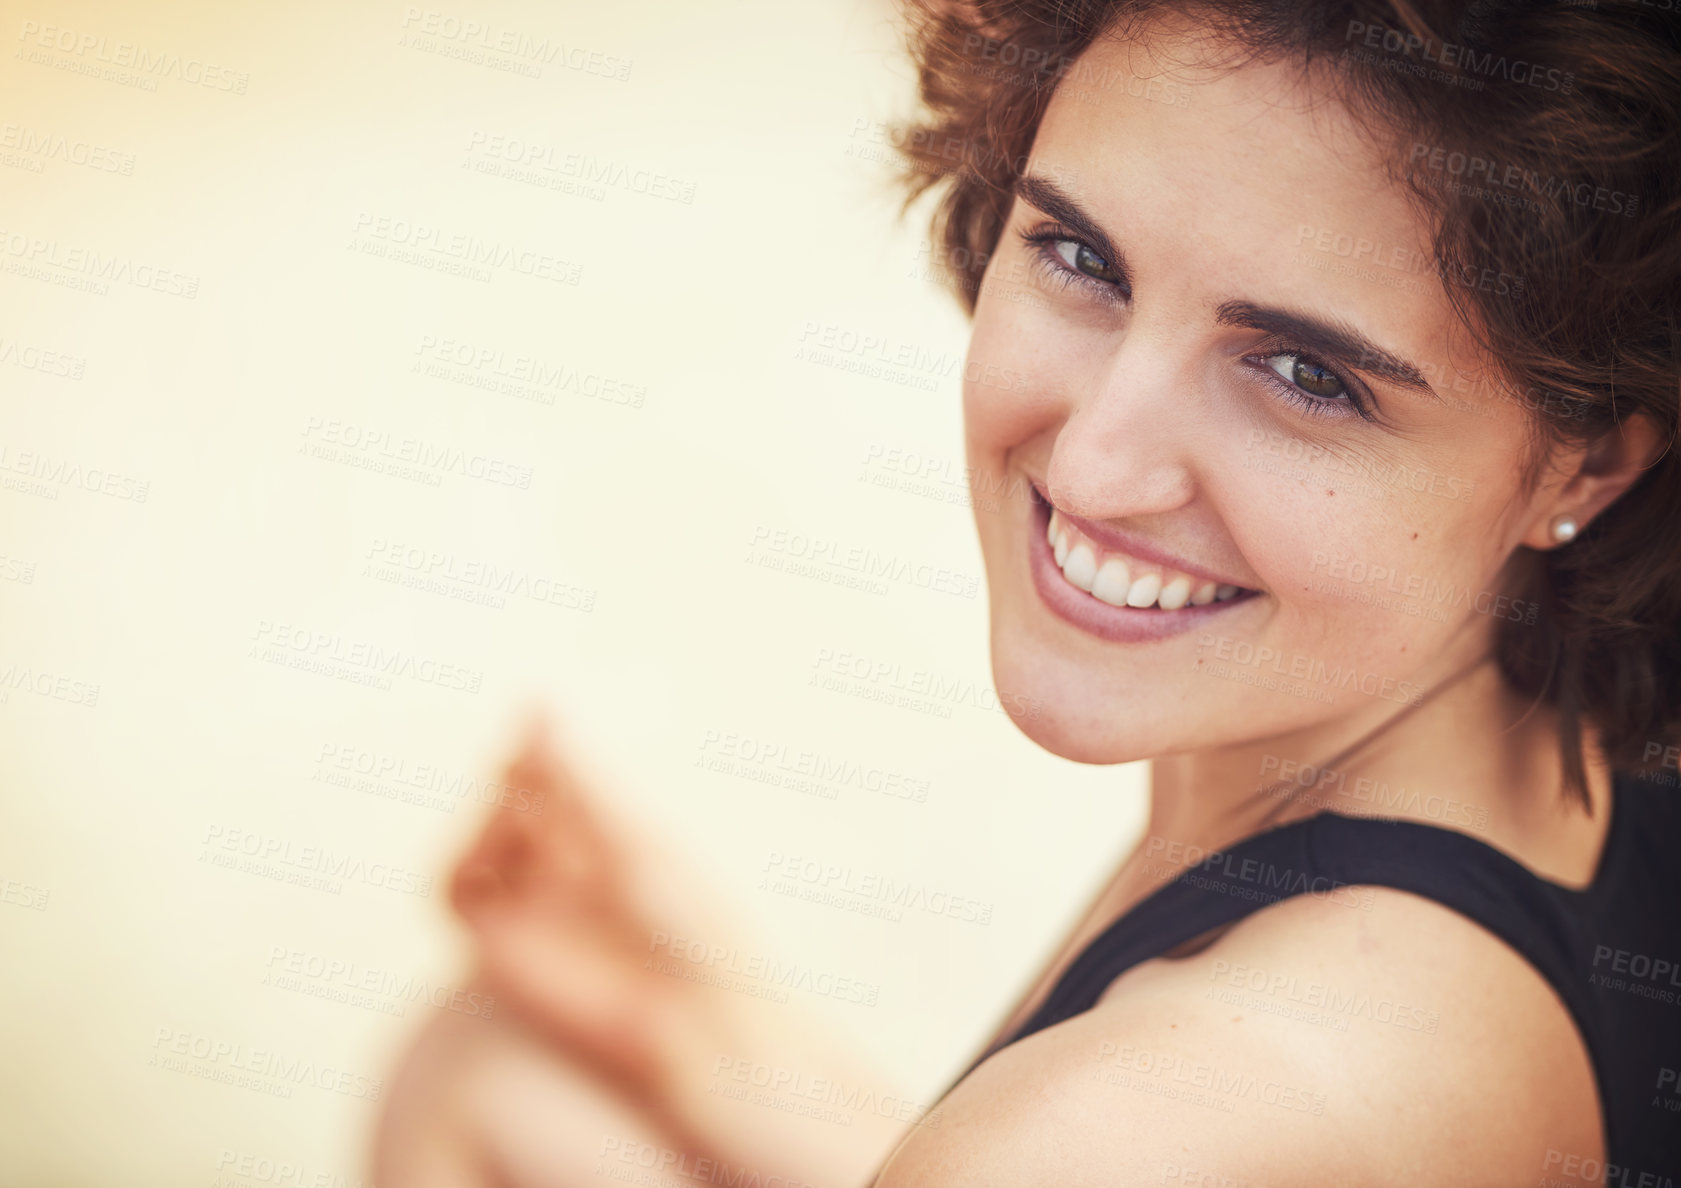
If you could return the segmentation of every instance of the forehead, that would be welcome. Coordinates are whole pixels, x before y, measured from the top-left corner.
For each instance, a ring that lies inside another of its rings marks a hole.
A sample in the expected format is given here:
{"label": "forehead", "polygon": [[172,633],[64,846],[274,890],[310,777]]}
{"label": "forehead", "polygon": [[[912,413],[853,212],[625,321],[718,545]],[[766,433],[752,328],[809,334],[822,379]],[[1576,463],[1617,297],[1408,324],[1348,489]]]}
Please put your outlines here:
{"label": "forehead", "polygon": [[1395,162],[1406,138],[1358,117],[1326,82],[1310,83],[1296,62],[1232,62],[1231,47],[1194,28],[1153,25],[1127,38],[1105,36],[1088,49],[1058,87],[1039,130],[1027,169],[1057,180],[1115,239],[1133,270],[1141,297],[1173,295],[1212,308],[1229,299],[1341,314],[1387,344],[1438,360],[1464,349],[1456,318],[1434,266],[1428,221],[1412,202]]}

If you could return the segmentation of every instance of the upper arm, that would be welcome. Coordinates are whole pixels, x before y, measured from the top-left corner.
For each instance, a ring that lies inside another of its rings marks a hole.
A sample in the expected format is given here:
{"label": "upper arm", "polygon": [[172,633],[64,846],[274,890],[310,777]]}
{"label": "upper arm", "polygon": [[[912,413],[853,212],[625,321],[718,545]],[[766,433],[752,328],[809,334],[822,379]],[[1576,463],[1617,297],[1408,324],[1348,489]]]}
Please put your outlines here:
{"label": "upper arm", "polygon": [[1257,912],[1192,958],[1146,963],[1120,978],[1094,1009],[1007,1047],[976,1068],[940,1105],[940,1126],[918,1128],[884,1169],[878,1188],[1005,1183],[1014,1185],[1221,1184],[1537,1183],[1551,1149],[1598,1159],[1600,1138],[1592,1071],[1573,1023],[1550,987],[1523,959],[1479,926],[1438,904],[1401,892],[1376,888],[1353,908],[1344,900],[1292,899]]}

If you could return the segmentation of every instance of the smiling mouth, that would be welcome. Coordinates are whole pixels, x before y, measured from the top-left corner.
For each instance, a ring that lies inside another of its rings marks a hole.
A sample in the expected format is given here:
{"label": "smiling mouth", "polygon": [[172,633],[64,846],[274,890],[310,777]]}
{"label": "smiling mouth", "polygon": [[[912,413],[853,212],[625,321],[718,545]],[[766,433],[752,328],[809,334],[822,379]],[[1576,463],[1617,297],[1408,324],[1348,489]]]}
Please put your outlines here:
{"label": "smiling mouth", "polygon": [[1258,595],[1259,591],[1189,573],[1157,561],[1137,557],[1087,536],[1070,518],[1051,505],[1035,485],[1029,485],[1033,493],[1033,525],[1043,543],[1031,542],[1061,589],[1053,605],[1064,604],[1070,595],[1079,595],[1078,609],[1148,612],[1154,615],[1176,618],[1197,612],[1214,611]]}

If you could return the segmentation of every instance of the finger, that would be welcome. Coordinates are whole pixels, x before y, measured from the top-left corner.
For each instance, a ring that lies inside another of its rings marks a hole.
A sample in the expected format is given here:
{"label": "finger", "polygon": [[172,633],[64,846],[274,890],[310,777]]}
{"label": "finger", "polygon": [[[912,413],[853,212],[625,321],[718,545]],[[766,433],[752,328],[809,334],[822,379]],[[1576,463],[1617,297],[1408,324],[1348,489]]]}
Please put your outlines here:
{"label": "finger", "polygon": [[482,898],[500,894],[554,896],[570,902],[608,903],[621,892],[623,855],[595,814],[581,782],[561,757],[547,725],[534,721],[503,777],[511,789],[524,795],[506,796],[490,813],[480,835],[458,863],[451,880],[452,904],[465,915]]}
{"label": "finger", "polygon": [[552,725],[540,720],[530,730],[509,768],[509,783],[543,793],[544,818],[556,831],[577,839],[584,849],[610,854],[617,848],[617,833],[602,809],[602,799],[566,757],[565,750]]}
{"label": "finger", "polygon": [[476,931],[483,980],[501,999],[556,1047],[624,1081],[645,1081],[651,1074],[665,988],[655,983],[629,948],[626,938],[607,929],[587,930],[560,937],[545,919],[518,911],[493,913]]}
{"label": "finger", "polygon": [[507,769],[507,782],[514,788],[530,790],[532,801],[542,801],[541,827],[533,824],[533,833],[541,833],[545,845],[552,847],[556,869],[582,881],[603,876],[607,871],[622,864],[622,849],[615,829],[600,807],[600,799],[565,756],[552,727],[541,719],[533,724],[516,756]]}

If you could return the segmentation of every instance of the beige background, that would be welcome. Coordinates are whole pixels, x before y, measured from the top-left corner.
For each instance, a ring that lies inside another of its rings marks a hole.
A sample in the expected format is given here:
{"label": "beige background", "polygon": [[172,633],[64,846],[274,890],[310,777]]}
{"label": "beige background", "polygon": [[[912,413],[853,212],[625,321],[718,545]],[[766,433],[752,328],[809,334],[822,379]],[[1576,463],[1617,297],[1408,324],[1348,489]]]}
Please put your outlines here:
{"label": "beige background", "polygon": [[[248,1158],[355,1185],[375,1102],[304,1082],[286,1096],[212,1079],[243,1054],[377,1079],[432,1007],[388,997],[383,1011],[266,982],[275,961],[354,963],[360,975],[454,985],[460,945],[440,895],[403,892],[444,869],[485,810],[445,791],[420,804],[324,780],[334,758],[492,778],[529,706],[549,706],[610,795],[680,844],[785,958],[880,987],[875,1006],[808,997],[826,1021],[852,1029],[888,1075],[926,1099],[958,1069],[1140,822],[1140,770],[1079,768],[1039,752],[999,713],[958,698],[940,715],[812,685],[820,655],[844,654],[987,685],[982,567],[963,493],[959,387],[966,323],[931,279],[921,217],[898,221],[880,123],[907,109],[910,77],[888,7],[846,1],[715,5],[11,3],[0,4],[0,479],[0,1183],[50,1186],[262,1184],[226,1172]],[[911,910],[895,923],[757,890],[768,853],[795,854],[993,905],[986,926]],[[728,734],[926,783],[923,803],[839,783],[820,796],[763,782],[776,762],[697,769]],[[483,282],[392,257],[378,220],[398,219],[565,262],[576,285],[497,266]],[[378,449],[315,455],[333,421],[530,470],[525,490],[434,464],[426,481],[357,466]],[[778,531],[950,571],[954,593],[895,578],[865,590],[772,567]],[[426,372],[423,344],[449,339],[574,378],[549,404],[475,386],[492,366]],[[299,868],[320,850],[351,876],[318,890],[209,861],[254,837]],[[453,559],[443,592],[404,586],[369,561],[382,546]],[[556,598],[487,605],[457,597],[486,566]],[[356,682],[374,648],[478,689],[398,674],[385,689]],[[301,638],[347,658],[335,673],[308,672],[264,659]],[[535,146],[554,167],[510,177],[496,136]],[[585,378],[645,394],[640,409],[579,392]],[[225,1055],[152,1064],[175,1040]],[[890,461],[909,452],[929,477],[911,489]],[[484,25],[489,46],[444,35],[466,19]],[[107,292],[71,288],[96,256]],[[110,65],[142,50],[156,70]],[[505,67],[547,55],[534,77]]]}

